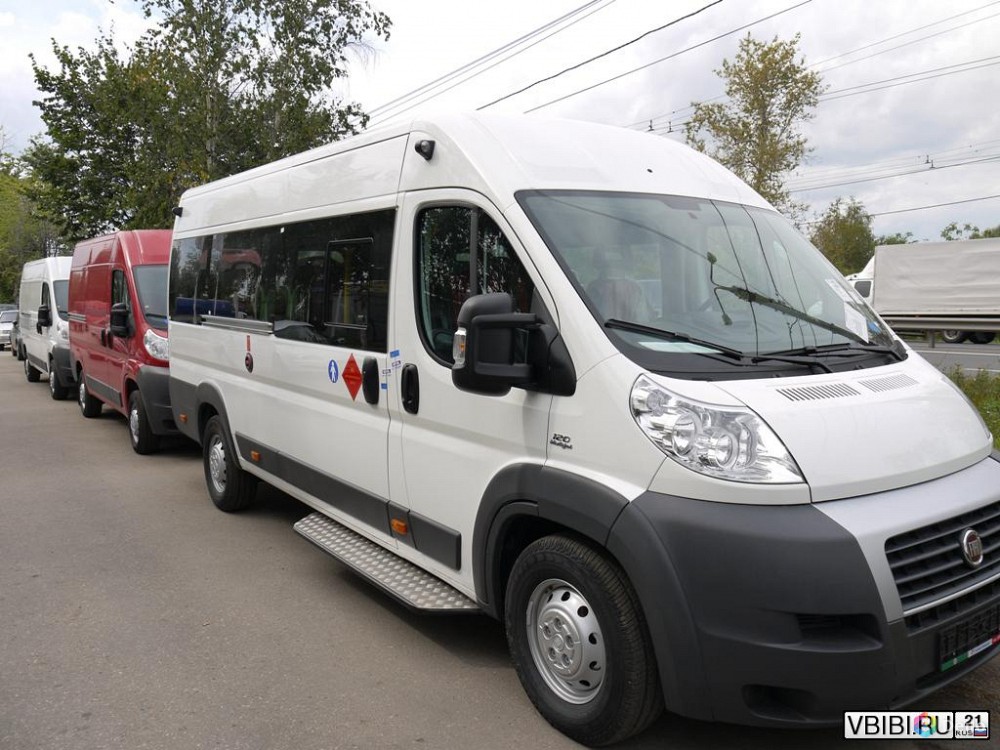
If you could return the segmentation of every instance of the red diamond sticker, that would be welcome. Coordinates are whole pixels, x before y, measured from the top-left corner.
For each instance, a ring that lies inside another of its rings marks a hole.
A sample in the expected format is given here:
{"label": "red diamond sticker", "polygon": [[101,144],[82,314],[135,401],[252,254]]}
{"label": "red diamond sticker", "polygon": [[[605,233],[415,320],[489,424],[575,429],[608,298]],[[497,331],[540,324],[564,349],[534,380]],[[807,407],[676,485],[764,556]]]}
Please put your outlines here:
{"label": "red diamond sticker", "polygon": [[361,387],[362,381],[362,374],[352,353],[343,370],[342,377],[351,395],[352,399],[356,399],[356,396]]}

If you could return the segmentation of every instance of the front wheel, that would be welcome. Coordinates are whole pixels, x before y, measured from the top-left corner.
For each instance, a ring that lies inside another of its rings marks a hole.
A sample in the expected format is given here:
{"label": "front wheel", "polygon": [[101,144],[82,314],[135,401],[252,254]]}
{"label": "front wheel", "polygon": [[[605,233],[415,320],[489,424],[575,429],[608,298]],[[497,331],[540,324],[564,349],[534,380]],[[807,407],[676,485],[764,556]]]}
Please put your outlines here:
{"label": "front wheel", "polygon": [[990,344],[995,338],[995,332],[978,331],[973,333],[969,336],[971,341],[976,344]]}
{"label": "front wheel", "polygon": [[216,507],[225,512],[235,512],[247,507],[254,498],[257,483],[256,478],[241,469],[230,439],[226,425],[221,416],[215,415],[208,420],[202,439],[204,471],[209,494]]}
{"label": "front wheel", "polygon": [[581,743],[594,746],[618,742],[643,730],[660,714],[663,704],[658,673],[643,614],[636,596],[623,571],[612,558],[576,539],[556,534],[533,542],[518,557],[509,576],[505,604],[505,624],[510,652],[523,688],[544,718],[557,729]]}
{"label": "front wheel", "polygon": [[130,443],[134,451],[142,456],[152,453],[159,449],[159,437],[152,432],[139,390],[133,390],[129,395],[127,415]]}
{"label": "front wheel", "polygon": [[78,377],[78,402],[83,416],[87,418],[94,418],[100,415],[102,410],[102,405],[99,399],[92,395],[86,387],[84,371],[80,370]]}
{"label": "front wheel", "polygon": [[68,388],[62,383],[57,374],[54,363],[50,358],[49,363],[49,386],[50,394],[53,400],[64,400],[67,396],[69,392]]}

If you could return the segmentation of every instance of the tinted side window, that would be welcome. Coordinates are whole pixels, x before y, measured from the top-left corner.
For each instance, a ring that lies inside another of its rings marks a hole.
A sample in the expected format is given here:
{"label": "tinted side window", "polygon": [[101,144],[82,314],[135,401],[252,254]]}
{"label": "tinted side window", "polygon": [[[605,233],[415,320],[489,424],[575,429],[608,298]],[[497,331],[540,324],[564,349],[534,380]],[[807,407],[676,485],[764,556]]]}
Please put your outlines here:
{"label": "tinted side window", "polygon": [[508,240],[492,218],[481,209],[467,206],[444,206],[426,209],[419,214],[417,220],[416,265],[420,327],[426,345],[439,359],[447,363],[452,363],[452,342],[461,306],[470,295],[491,292],[507,292],[511,294],[517,311],[529,312],[534,289],[533,284]]}
{"label": "tinted side window", "polygon": [[203,315],[258,320],[271,323],[275,337],[386,352],[388,312],[388,280],[396,210],[390,209],[178,241],[172,249],[169,287],[171,318],[178,321],[198,323]]}
{"label": "tinted side window", "polygon": [[207,273],[208,254],[204,248],[210,246],[211,238],[186,238],[174,242],[171,255],[169,286],[169,312],[172,320],[189,323],[198,322],[195,315],[196,307],[199,314],[207,312],[207,305],[197,301],[199,286],[204,286],[202,279]]}

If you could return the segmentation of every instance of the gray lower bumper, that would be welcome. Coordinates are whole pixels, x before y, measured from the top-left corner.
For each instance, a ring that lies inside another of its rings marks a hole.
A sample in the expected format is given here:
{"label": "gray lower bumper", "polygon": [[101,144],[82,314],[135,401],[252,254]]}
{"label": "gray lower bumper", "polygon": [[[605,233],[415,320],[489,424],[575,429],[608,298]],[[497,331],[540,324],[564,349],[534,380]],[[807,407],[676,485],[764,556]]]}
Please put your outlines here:
{"label": "gray lower bumper", "polygon": [[758,725],[841,725],[844,710],[887,710],[911,704],[998,654],[997,642],[961,663],[943,668],[948,638],[988,643],[995,618],[1000,615],[1000,585],[982,587],[965,600],[923,619],[905,618],[885,552],[886,539],[1000,501],[1000,462],[987,459],[959,473],[914,487],[849,500],[802,506],[746,506],[696,501],[653,493],[641,495],[624,510],[607,544],[626,568],[640,596],[654,643],[668,708],[688,716]]}

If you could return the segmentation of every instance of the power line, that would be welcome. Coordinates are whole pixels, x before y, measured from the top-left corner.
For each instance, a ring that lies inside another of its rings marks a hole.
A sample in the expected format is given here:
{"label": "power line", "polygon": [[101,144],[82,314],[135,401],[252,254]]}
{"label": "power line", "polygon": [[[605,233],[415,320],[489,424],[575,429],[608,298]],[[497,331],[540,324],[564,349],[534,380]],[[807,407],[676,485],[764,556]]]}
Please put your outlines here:
{"label": "power line", "polygon": [[1000,193],[994,195],[936,204],[874,213],[869,213],[870,216],[875,217],[915,211],[926,210],[936,208],[969,203],[998,198],[1000,198]]}
{"label": "power line", "polygon": [[796,9],[813,1],[811,0],[803,0],[795,5],[729,31],[669,55],[592,85],[557,98],[526,110],[526,114],[576,96],[627,76],[656,64],[676,57],[686,52],[696,49],[733,34]]}
{"label": "power line", "polygon": [[723,0],[714,0],[708,4],[686,15],[677,18],[663,25],[645,32],[639,36],[631,40],[562,70],[554,74],[538,80],[522,88],[507,94],[477,108],[477,111],[481,110],[524,92],[540,84],[553,80],[566,73],[575,70],[633,44],[652,34],[675,25],[698,15],[716,5],[720,4]]}
{"label": "power line", "polygon": [[[997,4],[1000,0],[994,0],[994,1],[965,12],[952,15],[931,23],[923,25],[871,43],[809,65],[808,69],[813,70],[826,63],[870,48],[896,39],[955,19]],[[649,123],[665,118],[669,118],[673,119],[673,116],[687,117],[681,114],[695,109],[695,105],[688,105],[668,112],[638,121],[625,126],[631,128],[644,127]],[[891,50],[885,50],[870,56],[846,63],[842,66],[836,66],[837,68],[845,66],[854,62],[858,62],[898,48]],[[724,94],[720,94],[712,98],[704,100],[702,103],[708,103],[723,98]],[[940,32],[941,34],[951,32],[970,24],[964,24]],[[989,18],[993,18],[996,14],[992,16],[978,19],[969,23],[978,23]],[[936,35],[925,37],[918,41],[923,41]],[[682,125],[686,124],[686,120]]]}
{"label": "power line", "polygon": [[877,181],[937,170],[938,171],[957,167],[989,163],[1000,161],[1000,153],[986,157],[948,164],[939,164],[931,163],[912,170],[890,174],[850,180],[797,187],[786,185],[789,190],[796,193],[809,192],[818,190]]}
{"label": "power line", "polygon": [[[612,4],[616,0],[593,0],[570,12],[468,63],[445,75],[393,100],[374,108],[369,114],[375,119],[382,119],[400,114],[430,99],[440,95],[462,84],[561,32]],[[508,52],[512,53],[488,66],[476,71],[443,90],[431,93],[435,89],[499,57]],[[515,49],[526,42],[563,23],[569,19],[575,19],[520,49]],[[403,107],[403,105],[427,93],[428,95],[409,106]],[[398,110],[391,115],[386,113],[393,109]]]}

